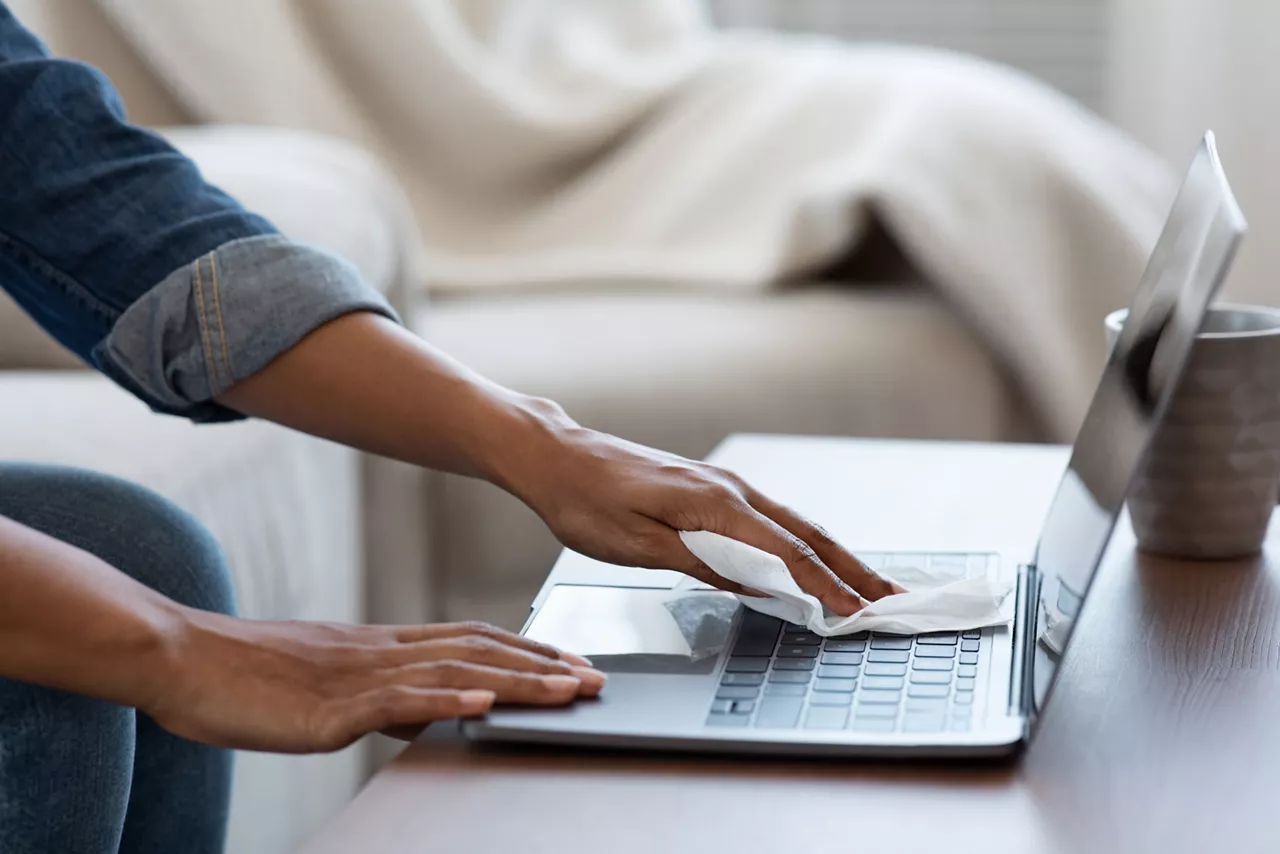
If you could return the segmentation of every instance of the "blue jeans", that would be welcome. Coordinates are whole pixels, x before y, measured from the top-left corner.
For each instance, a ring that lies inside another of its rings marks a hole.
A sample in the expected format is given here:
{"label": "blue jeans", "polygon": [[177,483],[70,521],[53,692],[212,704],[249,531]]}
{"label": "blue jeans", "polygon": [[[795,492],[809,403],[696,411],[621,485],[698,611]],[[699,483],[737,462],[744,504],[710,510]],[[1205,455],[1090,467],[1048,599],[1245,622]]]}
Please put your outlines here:
{"label": "blue jeans", "polygon": [[[0,678],[0,853],[15,854],[58,852],[81,854],[182,852],[186,854],[212,854],[223,850],[232,770],[232,753],[175,737],[135,709]],[[210,535],[189,515],[153,493],[115,478],[65,468],[0,463],[0,515],[94,554],[143,583],[188,606],[231,614],[234,607],[231,583],[222,554]]]}

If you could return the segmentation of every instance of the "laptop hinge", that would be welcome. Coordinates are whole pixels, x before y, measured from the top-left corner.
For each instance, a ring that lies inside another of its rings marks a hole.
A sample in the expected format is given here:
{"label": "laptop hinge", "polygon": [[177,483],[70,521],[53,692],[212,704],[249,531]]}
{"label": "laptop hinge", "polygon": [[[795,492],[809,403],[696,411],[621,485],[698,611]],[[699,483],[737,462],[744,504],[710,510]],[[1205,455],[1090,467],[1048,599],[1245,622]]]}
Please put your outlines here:
{"label": "laptop hinge", "polygon": [[1040,577],[1034,564],[1023,564],[1018,567],[1015,607],[1013,657],[1008,704],[1009,715],[1024,717],[1030,726],[1033,706],[1035,646],[1037,635],[1038,596]]}

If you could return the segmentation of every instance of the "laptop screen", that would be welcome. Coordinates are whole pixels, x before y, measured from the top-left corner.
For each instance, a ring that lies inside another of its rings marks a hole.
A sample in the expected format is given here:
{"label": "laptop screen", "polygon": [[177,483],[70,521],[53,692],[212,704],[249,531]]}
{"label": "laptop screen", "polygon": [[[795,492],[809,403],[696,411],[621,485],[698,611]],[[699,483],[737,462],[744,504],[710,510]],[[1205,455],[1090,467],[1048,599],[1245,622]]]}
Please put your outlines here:
{"label": "laptop screen", "polygon": [[1053,685],[1060,654],[1066,649],[1078,613],[1102,557],[1128,491],[1182,373],[1212,297],[1220,285],[1245,229],[1245,222],[1218,160],[1211,132],[1201,142],[1144,273],[1075,442],[1069,462],[1042,529],[1035,562],[1041,582],[1037,616],[1032,716],[1041,711]]}

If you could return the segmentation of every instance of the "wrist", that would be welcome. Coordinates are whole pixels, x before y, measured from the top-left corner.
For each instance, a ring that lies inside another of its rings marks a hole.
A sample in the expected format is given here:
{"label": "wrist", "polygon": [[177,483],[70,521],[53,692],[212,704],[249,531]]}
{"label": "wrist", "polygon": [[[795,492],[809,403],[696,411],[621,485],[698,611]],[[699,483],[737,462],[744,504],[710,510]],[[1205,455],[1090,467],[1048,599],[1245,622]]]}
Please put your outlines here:
{"label": "wrist", "polygon": [[569,435],[584,429],[568,416],[560,405],[548,399],[508,392],[504,396],[487,435],[483,437],[483,450],[477,465],[482,477],[527,502],[532,483],[562,449]]}

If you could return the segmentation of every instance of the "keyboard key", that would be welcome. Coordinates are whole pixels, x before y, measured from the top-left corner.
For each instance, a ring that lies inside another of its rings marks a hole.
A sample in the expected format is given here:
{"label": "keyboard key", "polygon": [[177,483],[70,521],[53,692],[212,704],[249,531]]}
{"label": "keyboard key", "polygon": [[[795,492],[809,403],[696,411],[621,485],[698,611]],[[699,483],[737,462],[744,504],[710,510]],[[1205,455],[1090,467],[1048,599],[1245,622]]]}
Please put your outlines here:
{"label": "keyboard key", "polygon": [[908,695],[911,697],[945,697],[949,695],[950,691],[949,686],[944,685],[916,684],[911,684],[908,689]]}
{"label": "keyboard key", "polygon": [[844,679],[856,679],[859,675],[859,668],[854,666],[840,665],[824,665],[818,668],[817,672],[819,677],[837,678]]}
{"label": "keyboard key", "polygon": [[913,670],[920,671],[950,671],[953,667],[953,659],[943,659],[921,658],[917,657],[914,661],[912,665]]}
{"label": "keyboard key", "polygon": [[757,701],[752,700],[734,700],[733,703],[732,713],[737,714],[749,715],[754,709]]}
{"label": "keyboard key", "polygon": [[778,683],[769,683],[765,688],[765,696],[796,696],[803,697],[807,692],[808,688],[806,684]]}
{"label": "keyboard key", "polygon": [[971,726],[970,720],[966,718],[953,718],[950,722],[949,727],[952,732],[967,732]]}
{"label": "keyboard key", "polygon": [[980,649],[980,640],[964,640],[961,644],[961,650],[964,652],[978,652]]}
{"label": "keyboard key", "polygon": [[970,554],[968,557],[968,569],[971,575],[983,574],[986,570],[989,556],[984,554]]}
{"label": "keyboard key", "polygon": [[962,633],[961,637],[968,640],[979,639],[981,635],[981,630],[969,630]]}
{"label": "keyboard key", "polygon": [[782,628],[783,633],[792,633],[790,634],[801,633],[809,633],[809,629],[806,625],[796,624],[788,622],[784,622]]}
{"label": "keyboard key", "polygon": [[976,686],[976,678],[958,678],[956,681],[956,690],[960,692],[969,692],[974,690]]}
{"label": "keyboard key", "polygon": [[903,687],[904,681],[901,677],[870,676],[863,679],[863,689],[888,690],[899,690]]}
{"label": "keyboard key", "polygon": [[857,698],[859,705],[884,704],[891,704],[895,705],[899,702],[900,692],[896,691],[874,690],[864,690],[859,693]]}
{"label": "keyboard key", "polygon": [[941,714],[945,712],[947,706],[947,702],[945,698],[933,698],[909,697],[906,701],[905,707],[908,712],[925,712],[937,714]]}
{"label": "keyboard key", "polygon": [[861,653],[843,652],[832,652],[824,651],[820,660],[825,664],[840,665],[860,665],[863,661],[863,656]]}
{"label": "keyboard key", "polygon": [[769,659],[766,657],[731,657],[728,662],[725,668],[725,672],[730,673],[736,672],[763,673],[768,669]]}
{"label": "keyboard key", "polygon": [[808,671],[786,670],[778,671],[776,670],[769,675],[769,683],[786,683],[807,684],[812,677],[812,673]]}
{"label": "keyboard key", "polygon": [[872,649],[867,655],[867,661],[871,662],[894,663],[899,663],[906,664],[910,657],[910,652],[905,650],[876,650]]}
{"label": "keyboard key", "polygon": [[733,701],[729,699],[715,699],[711,705],[711,713],[726,714],[732,710]]}
{"label": "keyboard key", "polygon": [[810,700],[810,706],[836,706],[847,707],[852,703],[853,693],[828,692],[815,693]]}
{"label": "keyboard key", "polygon": [[976,665],[978,662],[978,654],[970,652],[962,652],[959,657],[960,664],[969,664]]}
{"label": "keyboard key", "polygon": [[892,719],[880,719],[856,718],[853,723],[851,729],[857,731],[880,732],[893,732],[896,728],[896,721]]}
{"label": "keyboard key", "polygon": [[957,668],[957,675],[961,677],[976,677],[977,669],[977,665],[963,664]]}
{"label": "keyboard key", "polygon": [[784,659],[776,659],[773,664],[773,670],[812,670],[815,666],[815,659],[797,658]]}
{"label": "keyboard key", "polygon": [[820,636],[809,633],[783,633],[781,643],[784,645],[810,645],[815,646],[821,644],[822,640]]}
{"label": "keyboard key", "polygon": [[945,718],[940,715],[912,714],[908,713],[903,719],[903,730],[907,732],[938,732],[943,730],[945,725]]}
{"label": "keyboard key", "polygon": [[905,664],[872,663],[868,664],[864,667],[864,674],[870,676],[905,676],[907,672],[907,668]]}
{"label": "keyboard key", "polygon": [[954,658],[956,654],[956,648],[953,646],[923,646],[917,648],[915,652],[917,659],[922,658]]}
{"label": "keyboard key", "polygon": [[755,724],[759,728],[794,728],[798,723],[800,711],[803,706],[803,699],[799,698],[772,696],[767,696],[761,701]]}
{"label": "keyboard key", "polygon": [[717,692],[716,699],[725,700],[748,699],[752,699],[756,697],[759,689],[753,686],[721,686]]}
{"label": "keyboard key", "polygon": [[882,649],[909,650],[912,645],[912,639],[909,637],[883,637],[877,636],[872,639],[870,644],[872,649]]}
{"label": "keyboard key", "polygon": [[832,652],[861,652],[865,650],[867,644],[867,640],[833,639],[827,639],[823,646],[824,650]]}
{"label": "keyboard key", "polygon": [[783,646],[778,649],[777,654],[779,658],[816,658],[818,654],[818,647],[810,646],[796,646]]}
{"label": "keyboard key", "polygon": [[821,706],[810,708],[805,721],[805,729],[843,729],[848,719],[848,710],[844,708]]}
{"label": "keyboard key", "polygon": [[860,719],[875,718],[882,718],[896,719],[898,712],[898,706],[884,704],[876,705],[872,705],[859,705],[855,711],[855,717]]}
{"label": "keyboard key", "polygon": [[740,685],[757,686],[762,684],[764,680],[764,674],[760,673],[727,673],[722,677],[721,685]]}
{"label": "keyboard key", "polygon": [[954,704],[961,706],[971,705],[974,701],[974,692],[960,692],[955,695],[953,699]]}
{"label": "keyboard key", "polygon": [[948,634],[938,634],[922,635],[917,638],[917,645],[956,645],[958,641],[958,636],[953,632]]}
{"label": "keyboard key", "polygon": [[750,717],[746,715],[718,714],[711,714],[706,721],[706,725],[710,726],[733,727],[746,727],[750,721]]}
{"label": "keyboard key", "polygon": [[782,626],[781,620],[755,611],[744,609],[743,615],[732,652],[733,656],[768,656],[772,653]]}
{"label": "keyboard key", "polygon": [[815,682],[813,687],[816,692],[835,692],[852,693],[856,687],[856,680],[852,679],[830,678],[823,678],[819,677]]}
{"label": "keyboard key", "polygon": [[914,671],[911,676],[910,682],[917,684],[949,684],[952,678],[950,672],[942,671]]}

